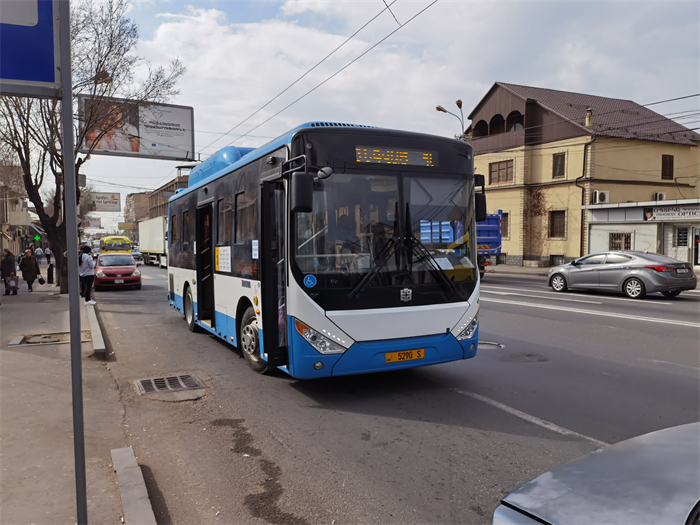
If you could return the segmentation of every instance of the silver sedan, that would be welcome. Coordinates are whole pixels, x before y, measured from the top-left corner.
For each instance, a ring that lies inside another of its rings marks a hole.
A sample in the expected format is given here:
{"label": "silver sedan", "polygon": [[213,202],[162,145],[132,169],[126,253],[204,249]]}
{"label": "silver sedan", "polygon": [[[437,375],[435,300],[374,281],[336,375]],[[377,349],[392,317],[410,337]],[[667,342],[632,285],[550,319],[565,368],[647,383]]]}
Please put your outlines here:
{"label": "silver sedan", "polygon": [[644,297],[648,293],[659,292],[670,298],[678,296],[682,291],[696,289],[698,280],[689,264],[660,254],[630,251],[612,251],[590,254],[563,265],[552,268],[549,273],[548,283],[554,291],[563,292],[570,288],[580,288],[617,291],[622,291],[627,297],[635,299]]}

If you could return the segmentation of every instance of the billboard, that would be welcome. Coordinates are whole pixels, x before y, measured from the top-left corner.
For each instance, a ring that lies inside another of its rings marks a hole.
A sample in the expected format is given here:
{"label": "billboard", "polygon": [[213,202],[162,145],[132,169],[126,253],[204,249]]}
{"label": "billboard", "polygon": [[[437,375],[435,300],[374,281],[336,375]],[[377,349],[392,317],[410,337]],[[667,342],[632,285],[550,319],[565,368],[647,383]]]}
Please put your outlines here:
{"label": "billboard", "polygon": [[102,193],[92,192],[89,199],[90,203],[89,210],[99,212],[121,212],[121,201],[119,193]]}
{"label": "billboard", "polygon": [[134,230],[134,223],[132,222],[119,222],[118,225],[118,229],[122,231],[127,231]]}
{"label": "billboard", "polygon": [[54,98],[60,98],[60,61],[59,28],[60,24],[57,0],[2,0],[2,7],[0,11],[0,94],[5,95],[30,96]]}
{"label": "billboard", "polygon": [[100,154],[133,157],[178,160],[194,160],[194,120],[192,107],[150,103],[138,104],[129,100],[110,98],[97,98],[79,95],[80,131],[86,137],[80,147],[80,152],[88,154],[93,146],[92,154]]}
{"label": "billboard", "polygon": [[86,217],[83,221],[82,225],[83,225],[84,228],[102,228],[101,222],[101,218],[90,217]]}

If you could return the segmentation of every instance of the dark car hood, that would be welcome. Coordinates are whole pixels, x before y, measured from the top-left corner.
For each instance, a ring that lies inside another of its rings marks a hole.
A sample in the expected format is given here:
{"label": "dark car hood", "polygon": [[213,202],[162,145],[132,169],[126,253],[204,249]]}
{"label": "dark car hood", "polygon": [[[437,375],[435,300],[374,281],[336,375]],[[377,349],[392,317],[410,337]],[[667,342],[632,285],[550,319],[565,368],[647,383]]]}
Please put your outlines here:
{"label": "dark car hood", "polygon": [[689,514],[700,498],[700,423],[693,423],[654,432],[627,440],[595,452],[539,476],[510,493],[503,501],[511,506],[525,511],[551,524],[656,524],[685,524]]}

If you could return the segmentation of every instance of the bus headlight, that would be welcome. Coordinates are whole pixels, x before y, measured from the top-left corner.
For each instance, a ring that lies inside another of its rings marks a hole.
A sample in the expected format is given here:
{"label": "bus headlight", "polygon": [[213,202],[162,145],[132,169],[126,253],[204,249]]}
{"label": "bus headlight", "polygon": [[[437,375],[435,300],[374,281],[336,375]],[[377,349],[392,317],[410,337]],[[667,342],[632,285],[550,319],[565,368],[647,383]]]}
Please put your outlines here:
{"label": "bus headlight", "polygon": [[466,324],[459,327],[457,335],[455,336],[458,341],[462,341],[464,340],[471,339],[474,335],[478,326],[479,318],[479,312],[477,311],[476,315],[470,320]]}
{"label": "bus headlight", "polygon": [[333,334],[324,335],[313,329],[296,319],[295,322],[295,327],[298,333],[321,354],[339,354],[343,353],[348,349],[342,345],[343,340],[334,341],[329,337],[333,337]]}

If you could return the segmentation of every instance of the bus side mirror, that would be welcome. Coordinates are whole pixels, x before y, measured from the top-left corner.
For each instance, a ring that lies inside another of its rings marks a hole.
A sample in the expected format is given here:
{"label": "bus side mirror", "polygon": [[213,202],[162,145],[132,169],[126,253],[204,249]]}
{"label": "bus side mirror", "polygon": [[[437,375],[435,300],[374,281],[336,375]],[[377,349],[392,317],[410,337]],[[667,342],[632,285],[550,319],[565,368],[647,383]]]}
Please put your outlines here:
{"label": "bus side mirror", "polygon": [[313,191],[314,177],[310,173],[300,172],[291,173],[290,182],[290,192],[291,212],[309,213],[312,211],[313,199]]}
{"label": "bus side mirror", "polygon": [[476,222],[482,222],[486,220],[487,216],[486,195],[483,193],[475,193],[475,210]]}

